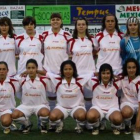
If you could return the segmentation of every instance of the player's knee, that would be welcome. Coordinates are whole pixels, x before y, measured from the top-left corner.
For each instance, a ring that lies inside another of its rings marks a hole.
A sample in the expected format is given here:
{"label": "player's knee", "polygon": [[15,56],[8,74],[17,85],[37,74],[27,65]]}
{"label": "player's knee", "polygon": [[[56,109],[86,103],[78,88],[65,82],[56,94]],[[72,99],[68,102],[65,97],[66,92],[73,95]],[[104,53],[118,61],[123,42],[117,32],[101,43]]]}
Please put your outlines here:
{"label": "player's knee", "polygon": [[78,114],[76,119],[80,121],[85,121],[86,117],[86,113],[84,112],[82,112]]}
{"label": "player's knee", "polygon": [[19,113],[16,111],[15,110],[12,114],[12,119],[15,119],[19,118]]}
{"label": "player's knee", "polygon": [[96,114],[92,113],[88,113],[87,116],[87,121],[91,123],[93,123],[97,121],[98,120],[98,116],[97,118]]}
{"label": "player's knee", "polygon": [[132,117],[133,113],[133,111],[129,109],[130,110],[124,110],[121,112],[124,119],[125,118],[126,119]]}
{"label": "player's knee", "polygon": [[52,121],[56,121],[57,119],[57,118],[56,114],[52,113],[51,113],[49,117],[50,120]]}
{"label": "player's knee", "polygon": [[119,114],[114,116],[112,121],[114,125],[115,124],[118,125],[122,123],[123,119],[122,120],[122,116],[123,115]]}
{"label": "player's knee", "polygon": [[3,118],[1,121],[2,125],[7,127],[11,125],[12,121],[12,119],[10,118]]}

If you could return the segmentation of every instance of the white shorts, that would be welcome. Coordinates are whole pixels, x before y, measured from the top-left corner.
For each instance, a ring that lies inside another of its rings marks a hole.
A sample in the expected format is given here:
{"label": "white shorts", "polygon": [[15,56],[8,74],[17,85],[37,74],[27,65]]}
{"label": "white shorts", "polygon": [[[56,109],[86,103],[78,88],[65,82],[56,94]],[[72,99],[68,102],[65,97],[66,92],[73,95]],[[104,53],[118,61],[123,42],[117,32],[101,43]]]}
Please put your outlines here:
{"label": "white shorts", "polygon": [[33,114],[35,114],[37,117],[38,112],[41,108],[45,108],[49,110],[50,110],[50,107],[46,105],[41,104],[43,105],[31,106],[29,106],[21,104],[22,105],[19,105],[16,109],[22,112],[25,116],[25,117],[29,117]]}
{"label": "white shorts", "polygon": [[6,109],[8,110],[0,111],[0,119],[2,115],[7,114],[12,114],[12,110],[10,109]]}
{"label": "white shorts", "polygon": [[135,115],[138,111],[138,105],[135,105],[129,102],[123,102],[122,104],[121,102],[120,109],[122,110],[124,106],[129,106],[133,111]]}
{"label": "white shorts", "polygon": [[112,108],[107,111],[103,110],[102,110],[97,106],[93,106],[89,109],[95,109],[99,112],[100,116],[100,121],[104,118],[105,118],[109,121],[110,121],[109,118],[111,114],[115,111],[121,111],[117,108]]}
{"label": "white shorts", "polygon": [[68,109],[63,107],[59,105],[58,105],[53,109],[59,109],[64,115],[64,119],[68,117],[69,116],[71,116],[73,119],[73,114],[74,114],[76,110],[80,109],[84,109],[86,111],[85,107],[83,106],[78,106],[72,109]]}

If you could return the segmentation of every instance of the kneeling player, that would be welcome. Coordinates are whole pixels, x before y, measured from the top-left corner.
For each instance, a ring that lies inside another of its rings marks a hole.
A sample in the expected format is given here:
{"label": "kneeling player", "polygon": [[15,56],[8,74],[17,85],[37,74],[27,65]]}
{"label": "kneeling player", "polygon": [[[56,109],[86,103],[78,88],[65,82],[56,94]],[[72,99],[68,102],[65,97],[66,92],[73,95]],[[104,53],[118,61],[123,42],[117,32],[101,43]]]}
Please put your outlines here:
{"label": "kneeling player", "polygon": [[26,64],[27,73],[28,73],[27,77],[24,77],[20,79],[21,91],[22,92],[21,99],[21,105],[18,106],[14,111],[12,115],[13,120],[25,126],[25,127],[22,132],[25,134],[29,132],[32,126],[32,124],[29,119],[29,117],[33,114],[37,115],[39,118],[41,122],[40,126],[41,130],[41,133],[47,133],[46,126],[46,124],[48,120],[49,113],[50,108],[46,99],[46,89],[47,91],[50,86],[49,85],[49,79],[48,79],[45,77],[38,77],[36,73],[37,73],[38,64],[37,64],[36,60],[32,59],[29,59]]}
{"label": "kneeling player", "polygon": [[68,117],[69,116],[73,117],[76,121],[77,122],[77,126],[76,131],[79,133],[83,132],[82,131],[82,126],[84,125],[86,117],[86,111],[84,102],[83,89],[83,85],[87,82],[86,79],[78,77],[76,68],[75,63],[70,60],[66,60],[68,61],[64,61],[61,65],[60,71],[61,73],[61,77],[57,75],[52,75],[54,74],[48,73],[48,74],[52,81],[52,82],[56,88],[57,102],[57,104],[53,111],[50,114],[50,119],[51,123],[57,124],[56,132],[58,133],[62,131],[63,125],[62,120]]}
{"label": "kneeling player", "polygon": [[10,132],[10,126],[12,122],[12,111],[15,107],[16,105],[15,98],[15,94],[19,89],[19,83],[18,81],[11,78],[8,78],[7,76],[8,70],[8,66],[6,62],[1,61],[0,64],[0,118],[1,124],[4,129],[4,133],[7,134]]}
{"label": "kneeling player", "polygon": [[87,113],[87,117],[88,125],[94,126],[93,127],[92,135],[98,135],[99,133],[100,122],[105,118],[111,122],[111,126],[113,129],[113,133],[116,135],[120,134],[119,128],[120,128],[122,121],[122,117],[121,113],[119,109],[118,98],[116,94],[120,86],[120,81],[116,82],[114,82],[113,78],[113,74],[112,67],[108,64],[102,64],[99,70],[99,79],[95,78],[93,78],[87,83],[87,87],[93,91],[92,107],[90,109]]}
{"label": "kneeling player", "polygon": [[123,94],[121,98],[121,107],[120,105],[122,115],[124,120],[125,128],[125,134],[130,134],[131,132],[131,120],[133,117],[133,116],[137,114],[138,108],[138,97],[140,81],[139,70],[139,66],[137,60],[136,60],[133,58],[129,58],[125,63],[123,67],[123,74],[124,78],[122,80],[122,86]]}

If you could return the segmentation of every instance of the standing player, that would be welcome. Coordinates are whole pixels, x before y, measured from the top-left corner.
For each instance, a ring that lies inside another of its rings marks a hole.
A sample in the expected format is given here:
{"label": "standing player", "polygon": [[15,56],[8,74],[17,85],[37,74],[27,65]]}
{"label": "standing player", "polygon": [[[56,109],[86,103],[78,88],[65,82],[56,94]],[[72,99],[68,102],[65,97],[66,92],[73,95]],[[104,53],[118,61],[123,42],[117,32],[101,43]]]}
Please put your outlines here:
{"label": "standing player", "polygon": [[111,14],[107,14],[103,19],[102,23],[102,27],[101,32],[100,32],[96,35],[95,44],[95,48],[98,52],[98,57],[96,67],[98,72],[100,67],[103,63],[107,63],[111,65],[113,70],[114,75],[117,75],[122,73],[122,60],[120,54],[120,42],[122,38],[123,33],[120,32],[118,25],[118,21],[115,15]]}
{"label": "standing player", "polygon": [[0,61],[5,61],[8,65],[9,69],[8,74],[8,76],[14,76],[16,73],[15,58],[15,36],[13,32],[14,30],[11,20],[7,17],[2,17],[0,20]]}
{"label": "standing player", "polygon": [[128,19],[126,24],[127,30],[125,37],[121,40],[120,44],[121,48],[121,54],[123,62],[123,65],[127,59],[130,58],[135,58],[138,62],[140,67],[140,25],[139,20],[135,17],[131,17],[129,18]]}
{"label": "standing player", "polygon": [[118,98],[116,94],[118,90],[120,87],[120,81],[115,82],[113,78],[113,72],[112,67],[108,64],[104,63],[106,64],[101,65],[100,69],[99,70],[99,79],[94,78],[88,82],[87,87],[93,91],[92,107],[90,109],[87,113],[87,120],[89,124],[89,125],[93,126],[93,130],[92,134],[94,135],[98,135],[99,133],[100,121],[105,118],[111,122],[111,125],[113,129],[113,133],[116,135],[119,135],[120,133],[119,129],[121,125],[122,121],[122,116],[120,111],[119,108]]}
{"label": "standing player", "polygon": [[93,38],[88,32],[88,23],[86,19],[84,18],[80,18],[76,21],[75,26],[75,27],[73,35],[73,39],[70,43],[70,52],[72,56],[72,61],[76,64],[77,70],[79,75],[89,73],[93,74],[95,71],[95,62],[93,58]]}
{"label": "standing player", "polygon": [[[93,56],[93,38],[88,32],[88,23],[86,19],[84,18],[80,18],[76,21],[75,26],[75,27],[73,35],[73,40],[70,41],[70,48],[69,50],[72,57],[72,60],[76,65],[78,73],[78,75],[87,74],[87,73],[91,74],[91,77],[94,74],[95,70],[95,62]],[[86,102],[86,106],[87,110],[91,107],[91,104],[92,92],[88,90],[85,87],[84,92]]]}
{"label": "standing player", "polygon": [[3,132],[6,134],[8,134],[10,131],[10,126],[12,122],[12,110],[15,108],[16,104],[15,97],[15,93],[17,93],[19,89],[19,82],[16,80],[10,78],[9,79],[7,75],[8,73],[8,66],[6,62],[0,61],[0,118],[1,124],[4,130]]}
{"label": "standing player", "polygon": [[[77,132],[80,133],[82,132],[81,124],[82,126],[85,121],[86,117],[86,111],[84,103],[83,89],[83,85],[85,84],[87,80],[83,78],[77,77],[77,70],[75,64],[75,63],[70,60],[66,60],[68,61],[64,61],[61,65],[60,72],[61,70],[61,77],[57,75],[52,75],[54,74],[48,73],[48,74],[52,81],[52,82],[56,88],[57,102],[57,104],[53,111],[50,114],[50,121],[57,124],[56,132],[58,133],[62,131],[63,125],[64,124],[60,121],[70,116],[73,117],[77,122]],[[87,76],[86,78],[88,79]]]}
{"label": "standing player", "polygon": [[30,130],[32,126],[31,122],[30,122],[29,118],[32,114],[36,114],[40,120],[41,121],[40,123],[41,133],[47,133],[46,126],[48,119],[50,107],[48,106],[48,102],[46,98],[46,90],[49,90],[50,85],[49,84],[49,80],[45,77],[41,77],[39,78],[36,73],[37,73],[37,71],[38,65],[36,60],[34,59],[29,59],[26,64],[26,67],[28,75],[27,77],[21,79],[20,82],[22,95],[21,96],[21,105],[18,106],[14,111],[12,115],[13,120],[25,126],[25,127],[22,132],[25,134],[27,134]]}
{"label": "standing player", "polygon": [[[129,59],[125,61],[125,63],[123,67],[123,74],[124,78],[122,80],[122,86],[123,94],[121,98],[121,104],[120,106],[122,115],[124,120],[125,128],[125,134],[130,134],[131,132],[131,119],[133,118],[134,114],[137,114],[138,108],[138,100],[139,90],[140,82],[139,69],[139,65],[137,61],[133,58],[129,58]],[[139,125],[139,122],[138,123]]]}
{"label": "standing player", "polygon": [[58,13],[53,13],[50,18],[51,27],[52,28],[48,31],[43,32],[44,42],[44,62],[43,66],[46,71],[51,72],[56,74],[60,74],[60,66],[62,62],[68,59],[68,53],[67,55],[68,45],[68,40],[70,39],[70,35],[69,33],[62,30],[62,18],[60,14]]}
{"label": "standing player", "polygon": [[37,62],[39,66],[38,65],[38,69],[42,70],[42,68],[43,54],[41,52],[43,48],[42,47],[42,43],[43,39],[42,35],[40,35],[35,31],[36,25],[36,20],[32,17],[28,16],[24,18],[22,22],[23,24],[23,26],[26,32],[16,37],[16,44],[17,50],[16,50],[19,55],[18,66],[18,74],[19,74],[23,73],[26,69],[26,64],[27,60],[29,60],[31,58],[35,59]]}
{"label": "standing player", "polygon": [[[62,62],[68,59],[68,53],[67,55],[68,47],[68,42],[71,37],[69,33],[64,31],[62,28],[62,18],[60,14],[58,13],[52,13],[52,15],[50,17],[50,21],[51,27],[49,31],[47,31],[43,32],[44,42],[44,60],[43,67],[45,71],[51,72],[55,74],[60,74],[60,66]],[[50,103],[51,111],[54,107],[55,105],[54,101],[55,102],[56,97],[54,97],[55,94],[48,93],[49,99],[50,99]]]}

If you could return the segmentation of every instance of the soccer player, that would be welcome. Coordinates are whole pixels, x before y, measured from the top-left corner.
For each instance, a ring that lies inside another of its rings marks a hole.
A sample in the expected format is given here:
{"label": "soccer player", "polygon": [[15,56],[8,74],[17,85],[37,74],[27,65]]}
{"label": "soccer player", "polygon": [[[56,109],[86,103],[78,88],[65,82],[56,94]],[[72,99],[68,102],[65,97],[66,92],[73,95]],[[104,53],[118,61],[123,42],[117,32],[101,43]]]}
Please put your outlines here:
{"label": "soccer player", "polygon": [[46,98],[46,90],[49,90],[50,85],[49,84],[49,79],[48,79],[45,77],[38,77],[36,72],[38,67],[37,61],[34,59],[29,59],[26,64],[26,69],[28,74],[27,77],[24,77],[19,80],[20,82],[22,95],[21,93],[21,105],[18,106],[14,111],[12,115],[13,120],[25,126],[25,127],[22,132],[25,134],[27,134],[31,129],[32,125],[29,119],[29,117],[33,114],[34,114],[39,118],[41,122],[40,123],[41,133],[47,133],[46,126],[48,119],[50,107],[49,108],[48,102]]}
{"label": "soccer player", "polygon": [[70,49],[69,49],[72,56],[72,61],[76,64],[77,70],[77,71],[79,75],[87,73],[92,73],[92,75],[95,71],[95,62],[93,58],[93,42],[94,42],[93,38],[88,32],[88,23],[86,19],[84,18],[80,18],[76,21],[75,26],[75,28],[73,34],[73,40],[70,41]]}
{"label": "soccer player", "polygon": [[[62,29],[63,23],[61,15],[58,13],[52,13],[50,17],[50,21],[51,27],[48,31],[43,32],[44,44],[44,58],[43,67],[45,71],[51,72],[55,74],[60,74],[60,66],[62,62],[68,59],[68,42],[71,37],[70,33],[67,32]],[[50,104],[51,110],[55,107],[56,97],[54,97],[55,95],[56,94],[48,93],[48,96],[50,100]]]}
{"label": "soccer player", "polygon": [[118,25],[118,21],[115,15],[111,14],[108,14],[103,18],[101,32],[99,32],[96,36],[94,46],[95,44],[95,50],[98,51],[98,57],[96,67],[98,72],[100,67],[103,63],[107,63],[111,65],[113,70],[114,75],[118,75],[122,73],[122,60],[120,54],[120,42],[122,38],[123,33],[120,32]]}
{"label": "soccer player", "polygon": [[79,133],[83,132],[82,131],[82,127],[80,126],[84,125],[84,124],[86,117],[86,111],[84,102],[83,89],[83,85],[87,82],[88,76],[85,79],[81,77],[78,77],[76,68],[75,63],[70,60],[66,60],[68,61],[64,61],[61,65],[60,72],[61,70],[61,76],[56,75],[49,73],[47,73],[51,79],[53,84],[54,84],[56,90],[57,100],[57,104],[53,111],[50,114],[50,121],[55,124],[55,123],[57,124],[56,131],[58,133],[62,131],[63,125],[62,120],[63,120],[69,116],[73,117],[76,121],[77,123],[77,127],[76,131]]}
{"label": "soccer player", "polygon": [[60,66],[62,62],[68,59],[68,53],[67,55],[68,46],[68,42],[71,37],[70,34],[62,29],[62,18],[60,14],[58,13],[52,13],[52,15],[50,17],[50,21],[51,27],[49,31],[47,31],[43,32],[44,42],[44,62],[43,67],[46,71],[51,72],[56,74],[60,74]]}
{"label": "soccer player", "polygon": [[[86,74],[87,73],[91,74],[91,76],[94,75],[95,69],[95,62],[93,56],[93,46],[94,39],[88,32],[88,23],[86,19],[84,18],[80,18],[76,21],[75,26],[75,28],[73,34],[73,38],[70,42],[70,46],[69,50],[72,57],[72,61],[76,64],[78,75]],[[85,87],[84,92],[86,103],[86,109],[88,110],[91,106],[91,104],[92,92],[88,90]]]}
{"label": "soccer player", "polygon": [[90,109],[87,113],[87,117],[88,125],[94,126],[93,127],[92,135],[98,135],[99,133],[100,122],[105,118],[111,122],[111,126],[115,135],[119,135],[120,133],[119,129],[121,125],[122,121],[122,116],[120,111],[119,108],[118,98],[116,94],[119,88],[121,88],[120,80],[115,82],[113,78],[113,72],[112,68],[109,64],[105,63],[106,64],[102,64],[99,70],[99,78],[93,78],[87,83],[87,87],[92,90],[93,93],[92,106]]}
{"label": "soccer player", "polygon": [[6,134],[8,134],[10,131],[10,126],[12,122],[12,111],[15,107],[16,106],[15,95],[19,90],[19,82],[17,80],[10,78],[7,76],[8,72],[8,66],[6,62],[2,61],[0,61],[0,118],[1,124],[4,130],[3,132]]}
{"label": "soccer player", "polygon": [[[138,99],[140,82],[139,69],[139,65],[137,61],[133,58],[130,58],[126,60],[123,67],[123,74],[124,78],[122,80],[122,86],[123,94],[121,98],[121,103],[120,107],[122,115],[124,120],[125,128],[125,134],[130,134],[131,132],[131,119],[133,118],[134,114],[137,114],[138,108]],[[137,122],[138,124],[140,123],[138,122]]]}
{"label": "soccer player", "polygon": [[36,25],[36,21],[33,17],[29,16],[28,16],[24,18],[22,22],[23,24],[24,30],[25,28],[25,33],[22,34],[16,37],[16,53],[19,54],[18,67],[18,74],[25,72],[26,68],[26,62],[31,58],[35,59],[37,62],[39,66],[38,65],[38,69],[42,70],[42,66],[43,56],[42,52],[43,50],[43,39],[42,35],[40,35],[35,31]]}
{"label": "soccer player", "polygon": [[135,58],[138,62],[140,67],[140,25],[139,20],[135,17],[131,17],[129,18],[128,19],[126,24],[127,30],[125,36],[121,41],[120,43],[121,49],[121,56],[123,61],[123,65],[127,59],[130,58]]}
{"label": "soccer player", "polygon": [[11,20],[7,17],[2,17],[0,20],[0,61],[5,61],[8,65],[9,69],[8,74],[8,76],[14,76],[16,73],[15,58],[15,36],[14,32],[13,34],[14,30]]}

